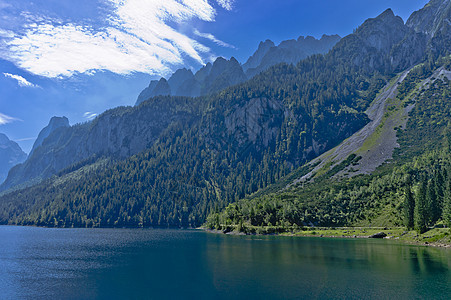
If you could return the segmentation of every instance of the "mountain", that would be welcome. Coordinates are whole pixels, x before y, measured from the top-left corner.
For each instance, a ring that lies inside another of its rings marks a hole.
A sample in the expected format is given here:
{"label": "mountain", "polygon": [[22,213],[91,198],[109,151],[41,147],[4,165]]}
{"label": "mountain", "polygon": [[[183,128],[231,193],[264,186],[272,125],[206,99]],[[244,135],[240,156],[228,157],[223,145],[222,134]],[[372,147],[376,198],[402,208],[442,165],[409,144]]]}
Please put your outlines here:
{"label": "mountain", "polygon": [[[439,222],[451,226],[451,104],[450,100],[451,60],[449,56],[431,63],[422,63],[400,74],[386,86],[368,109],[372,121],[338,146],[313,160],[270,187],[227,207],[224,211],[212,213],[207,220],[208,227],[228,231],[238,228],[243,232],[271,233],[298,230],[303,226],[373,226],[386,227],[397,226],[416,227],[420,233]],[[408,198],[415,198],[413,206],[419,206],[422,188],[428,201],[424,204],[425,217],[421,223],[408,213]]]}
{"label": "mountain", "polygon": [[323,35],[321,39],[319,40],[309,36],[305,38],[301,36],[296,40],[283,41],[278,47],[273,42],[269,40],[260,43],[258,48],[254,54],[250,57],[246,63],[241,66],[239,62],[233,57],[229,60],[219,57],[213,63],[209,63],[193,74],[191,70],[184,68],[177,70],[167,81],[163,78],[158,81],[153,80],[146,89],[143,90],[139,96],[135,105],[138,105],[149,98],[160,95],[167,95],[195,97],[217,92],[233,85],[241,83],[272,66],[281,63],[295,64],[307,57],[314,54],[323,54],[328,52],[341,38],[337,35]]}
{"label": "mountain", "polygon": [[243,70],[246,72],[248,69],[255,68],[259,67],[263,59],[270,49],[276,47],[273,41],[269,40],[264,41],[260,43],[257,49],[253,55],[249,57],[247,61],[243,65]]}
{"label": "mountain", "polygon": [[63,127],[68,127],[70,126],[69,121],[66,117],[52,117],[49,123],[46,127],[42,129],[33,145],[32,149],[29,154],[31,157],[33,153],[37,147],[41,146],[46,138],[52,133],[59,128]]}
{"label": "mountain", "polygon": [[[52,133],[24,164],[13,169],[2,188],[32,179],[27,174],[34,171],[34,178],[48,178],[39,184],[0,196],[0,223],[71,227],[166,226],[182,227],[202,225],[210,213],[209,223],[217,226],[247,223],[252,212],[259,212],[257,225],[294,224],[349,224],[393,212],[400,194],[390,182],[398,183],[409,174],[416,185],[420,176],[443,174],[444,170],[441,148],[449,118],[449,56],[436,57],[436,53],[449,52],[448,48],[434,50],[426,46],[411,52],[398,50],[404,42],[424,37],[424,45],[430,45],[433,38],[411,28],[389,9],[376,18],[367,20],[352,34],[340,40],[327,54],[310,56],[295,65],[277,64],[248,80],[207,96],[192,98],[163,96],[155,97],[132,108],[123,107],[107,111],[91,123],[59,129]],[[194,75],[196,81],[209,82],[210,89],[228,80],[239,64],[235,61],[218,60],[216,64],[208,64]],[[412,170],[412,174],[384,173],[383,184],[377,173],[391,157],[396,160],[402,170]],[[388,202],[374,201],[370,190]],[[438,158],[439,163],[429,164],[427,157]],[[350,140],[356,140],[350,148],[345,142]],[[399,132],[399,137],[393,141],[393,132]],[[415,123],[422,127],[415,131]],[[239,214],[231,210],[237,206]]]}
{"label": "mountain", "polygon": [[160,95],[167,95],[180,96],[195,97],[217,92],[230,86],[243,82],[247,79],[238,61],[233,57],[229,60],[220,57],[215,60],[213,64],[209,63],[193,75],[192,70],[182,69],[178,69],[167,81],[163,77],[158,81],[151,81],[150,85],[144,90],[140,94],[135,105],[138,105],[149,98]]}
{"label": "mountain", "polygon": [[436,55],[445,55],[451,44],[451,22],[450,18],[451,14],[451,0],[432,0],[421,10],[413,13],[406,22],[406,25],[417,33],[425,35],[428,40],[428,49]]}
{"label": "mountain", "polygon": [[296,40],[289,40],[281,42],[279,46],[275,46],[273,42],[268,40],[260,44],[256,52],[248,60],[243,66],[243,68],[248,78],[250,78],[274,65],[281,63],[295,64],[308,56],[316,54],[326,54],[341,38],[337,35],[323,35],[320,40],[318,40],[310,36],[305,37],[301,36]]}
{"label": "mountain", "polygon": [[190,106],[190,102],[186,99],[170,99],[166,97],[160,97],[147,104],[136,107],[122,107],[107,111],[91,122],[68,127],[68,121],[65,117],[59,118],[52,118],[48,126],[41,131],[32,152],[24,163],[13,168],[7,179],[0,187],[2,191],[24,183],[31,180],[45,179],[75,164],[98,157],[105,156],[121,159],[138,153],[150,147],[158,138],[160,134],[175,122],[188,122],[197,113]]}
{"label": "mountain", "polygon": [[21,163],[26,160],[27,156],[22,150],[18,144],[12,141],[4,134],[0,133],[0,183],[4,181],[8,175],[8,171],[14,166]]}

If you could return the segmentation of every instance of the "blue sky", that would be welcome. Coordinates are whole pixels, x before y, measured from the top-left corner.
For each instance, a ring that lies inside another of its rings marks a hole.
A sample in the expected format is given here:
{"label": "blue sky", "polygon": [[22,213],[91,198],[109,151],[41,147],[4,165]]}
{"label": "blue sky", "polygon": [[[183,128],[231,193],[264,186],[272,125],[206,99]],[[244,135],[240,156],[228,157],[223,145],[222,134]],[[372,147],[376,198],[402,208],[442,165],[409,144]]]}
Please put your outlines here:
{"label": "blue sky", "polygon": [[183,66],[197,70],[201,65],[214,59],[218,56],[235,57],[242,63],[254,52],[260,41],[270,39],[277,43],[283,40],[310,35],[320,38],[322,34],[338,34],[342,37],[350,33],[366,19],[374,17],[390,7],[405,20],[412,12],[424,6],[428,0],[319,0],[315,1],[297,0],[62,0],[0,0],[0,131],[19,143],[25,151],[29,151],[35,138],[52,116],[67,116],[72,124],[87,121],[109,108],[124,105],[133,105],[139,93],[151,79],[169,75],[172,71]]}

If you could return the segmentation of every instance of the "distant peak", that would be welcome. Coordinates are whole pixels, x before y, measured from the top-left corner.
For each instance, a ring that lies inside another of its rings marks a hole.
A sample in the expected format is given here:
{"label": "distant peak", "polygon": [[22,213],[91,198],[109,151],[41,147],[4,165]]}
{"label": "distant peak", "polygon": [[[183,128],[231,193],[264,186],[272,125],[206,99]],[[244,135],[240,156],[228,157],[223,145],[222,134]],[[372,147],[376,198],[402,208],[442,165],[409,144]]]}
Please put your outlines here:
{"label": "distant peak", "polygon": [[4,144],[10,141],[9,139],[5,134],[1,133],[0,134],[0,145],[3,144]]}
{"label": "distant peak", "polygon": [[218,62],[223,62],[228,61],[223,57],[217,57],[215,61],[215,63]]}
{"label": "distant peak", "polygon": [[383,19],[383,20],[395,18],[396,17],[394,13],[391,8],[389,8],[387,9],[376,18],[377,19]]}
{"label": "distant peak", "polygon": [[51,118],[49,122],[49,125],[53,127],[56,125],[57,125],[57,127],[65,126],[66,127],[70,126],[68,118],[64,116],[63,117],[59,117],[55,116]]}
{"label": "distant peak", "polygon": [[269,47],[273,47],[275,46],[274,42],[268,39],[267,40],[260,42],[258,48]]}
{"label": "distant peak", "polygon": [[236,59],[235,57],[231,57],[230,59],[230,63],[231,62],[235,64],[239,64],[239,63]]}
{"label": "distant peak", "polygon": [[327,39],[332,39],[330,38],[336,39],[340,39],[341,37],[337,34],[331,35],[323,34],[320,40]]}

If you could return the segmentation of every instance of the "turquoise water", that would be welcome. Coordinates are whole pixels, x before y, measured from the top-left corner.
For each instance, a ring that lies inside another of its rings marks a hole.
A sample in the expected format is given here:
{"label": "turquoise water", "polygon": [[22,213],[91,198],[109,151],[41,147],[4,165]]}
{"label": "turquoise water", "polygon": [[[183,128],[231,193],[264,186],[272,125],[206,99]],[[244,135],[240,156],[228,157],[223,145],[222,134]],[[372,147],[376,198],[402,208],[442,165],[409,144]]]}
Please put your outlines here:
{"label": "turquoise water", "polygon": [[199,231],[127,229],[53,229],[0,226],[0,299],[243,299],[326,299],[330,298],[365,299],[449,299],[451,292],[451,250],[401,245],[381,240],[308,238],[215,235]]}

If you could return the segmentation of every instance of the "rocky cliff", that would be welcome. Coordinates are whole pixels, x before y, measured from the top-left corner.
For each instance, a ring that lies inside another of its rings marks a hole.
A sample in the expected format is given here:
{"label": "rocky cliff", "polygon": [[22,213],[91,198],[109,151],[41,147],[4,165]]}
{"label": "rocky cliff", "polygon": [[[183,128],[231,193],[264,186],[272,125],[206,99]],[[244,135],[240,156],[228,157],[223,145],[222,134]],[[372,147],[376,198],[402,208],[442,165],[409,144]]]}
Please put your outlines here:
{"label": "rocky cliff", "polygon": [[[41,131],[40,137],[46,136],[44,140],[39,139],[33,148],[33,151],[24,163],[13,168],[5,182],[0,186],[0,190],[4,190],[31,180],[37,180],[47,178],[72,165],[95,156],[104,156],[118,158],[125,158],[140,152],[150,147],[158,138],[160,134],[174,123],[180,122],[187,124],[195,117],[197,113],[191,104],[193,100],[184,98],[172,99],[168,97],[156,97],[151,101],[137,107],[122,107],[107,111],[90,123],[80,124],[68,127],[65,118],[52,118],[49,125]],[[57,124],[62,125],[56,128],[52,127]]]}
{"label": "rocky cliff", "polygon": [[46,127],[42,129],[33,145],[32,149],[29,154],[31,157],[36,148],[38,148],[50,134],[59,128],[63,127],[69,127],[69,120],[65,117],[52,117],[49,123]]}
{"label": "rocky cliff", "polygon": [[289,40],[281,42],[279,46],[275,46],[273,42],[268,40],[263,43],[260,43],[259,47],[253,56],[252,55],[244,65],[243,63],[243,68],[248,78],[250,78],[261,72],[266,70],[270,67],[280,63],[296,64],[303,59],[311,55],[318,54],[326,54],[341,38],[337,35],[323,35],[321,39],[318,40],[310,36],[305,37],[301,36],[296,40]]}

